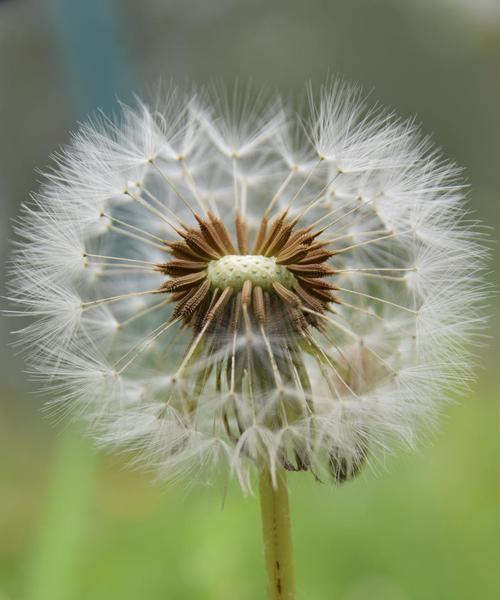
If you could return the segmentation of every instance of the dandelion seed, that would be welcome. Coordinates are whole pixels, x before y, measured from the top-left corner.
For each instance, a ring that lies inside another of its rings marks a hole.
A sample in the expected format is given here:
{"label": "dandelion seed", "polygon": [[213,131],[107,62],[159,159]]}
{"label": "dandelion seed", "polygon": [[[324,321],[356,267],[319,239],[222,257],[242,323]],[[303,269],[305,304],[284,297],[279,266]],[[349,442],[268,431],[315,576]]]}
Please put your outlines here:
{"label": "dandelion seed", "polygon": [[358,90],[342,84],[325,85],[317,101],[312,94],[310,119],[299,125],[278,100],[235,96],[214,102],[203,93],[189,97],[175,91],[168,94],[164,108],[122,107],[122,117],[114,123],[104,119],[85,126],[58,158],[58,166],[31,205],[25,206],[17,230],[20,236],[12,263],[11,296],[20,312],[37,318],[18,335],[31,350],[33,370],[56,389],[59,405],[72,407],[90,423],[102,443],[135,451],[163,477],[198,476],[209,479],[219,468],[228,468],[246,490],[250,487],[252,470],[260,473],[264,520],[272,518],[266,498],[285,498],[285,471],[309,471],[316,479],[343,482],[357,475],[365,464],[396,442],[412,445],[422,421],[432,422],[448,392],[459,390],[470,379],[471,347],[484,325],[481,306],[488,293],[481,279],[486,253],[478,224],[468,221],[459,169],[439,157],[429,141],[418,134],[413,123],[401,121],[381,110],[367,110]]}

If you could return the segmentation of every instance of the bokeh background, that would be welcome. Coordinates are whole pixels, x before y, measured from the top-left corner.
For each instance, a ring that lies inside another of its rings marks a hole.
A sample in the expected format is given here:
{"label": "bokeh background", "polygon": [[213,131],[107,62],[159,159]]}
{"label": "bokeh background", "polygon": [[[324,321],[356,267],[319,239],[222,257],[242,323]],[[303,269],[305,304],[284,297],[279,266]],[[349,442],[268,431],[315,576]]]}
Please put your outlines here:
{"label": "bokeh background", "polygon": [[[492,229],[494,239],[500,229],[500,0],[41,0],[4,0],[0,2],[0,234],[2,259],[8,254],[9,220],[37,183],[36,169],[46,166],[49,154],[67,141],[69,129],[99,106],[109,113],[116,99],[154,88],[160,78],[197,81],[246,79],[271,84],[286,95],[301,90],[305,81],[320,82],[330,73],[358,82],[376,98],[406,116],[416,115],[449,156],[465,166],[474,210]],[[16,324],[0,319],[0,600],[98,600],[165,599],[250,600],[263,598],[264,580],[257,499],[244,497],[230,484],[225,500],[222,486],[192,491],[180,486],[151,486],[147,475],[127,471],[119,457],[100,456],[67,424],[52,425],[42,414],[40,402],[23,374],[23,362],[8,345],[8,330]],[[492,600],[500,598],[500,338],[499,301],[492,299],[491,339],[482,352],[479,382],[463,400],[449,406],[440,431],[416,453],[387,457],[387,465],[339,489],[317,483],[303,474],[292,478],[291,487],[300,600]],[[498,248],[493,245],[492,281],[498,288],[500,260]]]}

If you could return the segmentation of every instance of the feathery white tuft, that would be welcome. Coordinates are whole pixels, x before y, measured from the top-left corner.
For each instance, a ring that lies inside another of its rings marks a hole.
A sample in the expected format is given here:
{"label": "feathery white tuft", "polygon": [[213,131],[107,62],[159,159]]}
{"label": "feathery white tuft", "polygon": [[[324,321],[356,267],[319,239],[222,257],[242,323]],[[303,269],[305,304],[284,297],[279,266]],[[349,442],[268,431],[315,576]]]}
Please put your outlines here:
{"label": "feathery white tuft", "polygon": [[[32,369],[57,394],[52,403],[85,419],[99,440],[108,445],[131,450],[165,478],[196,472],[206,480],[222,465],[233,472],[246,490],[250,485],[251,466],[308,468],[319,477],[328,472],[340,481],[356,472],[367,456],[388,450],[395,441],[412,446],[421,422],[433,422],[448,393],[463,390],[471,378],[471,347],[479,340],[484,324],[482,307],[488,292],[481,278],[487,254],[478,224],[469,220],[460,171],[419,134],[415,125],[377,107],[370,109],[357,88],[338,83],[324,86],[317,100],[309,91],[310,114],[303,122],[280,99],[238,90],[234,94],[170,91],[152,107],[138,100],[134,108],[122,105],[117,119],[100,117],[82,127],[59,155],[40,192],[24,208],[16,228],[19,238],[11,263],[11,296],[17,313],[34,317],[31,324],[18,331],[18,342],[29,349]],[[197,353],[191,329],[171,318],[175,305],[159,290],[167,278],[156,268],[168,260],[165,241],[178,239],[178,228],[197,226],[193,214],[215,214],[232,233],[236,214],[247,221],[252,240],[264,215],[274,218],[285,210],[302,225],[322,229],[321,239],[329,240],[331,276],[338,302],[315,319],[322,322],[309,345],[284,346],[270,327],[269,339],[220,332],[217,350],[200,354],[188,371],[183,366],[187,352]],[[277,366],[272,385],[260,386],[250,363],[238,370],[239,385],[230,378],[235,359],[251,344],[262,345],[255,352],[276,354]]]}

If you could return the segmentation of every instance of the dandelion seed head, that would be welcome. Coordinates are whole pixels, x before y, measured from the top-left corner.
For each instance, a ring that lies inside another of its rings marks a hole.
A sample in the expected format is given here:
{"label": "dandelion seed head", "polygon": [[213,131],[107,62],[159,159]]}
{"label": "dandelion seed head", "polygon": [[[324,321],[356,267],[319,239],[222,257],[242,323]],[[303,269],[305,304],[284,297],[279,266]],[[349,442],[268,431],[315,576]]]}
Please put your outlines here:
{"label": "dandelion seed head", "polygon": [[121,105],[118,118],[99,117],[83,126],[56,158],[56,164],[15,225],[18,237],[11,264],[11,297],[17,313],[34,317],[18,334],[18,343],[28,347],[32,372],[53,390],[53,410],[78,414],[102,444],[131,451],[164,478],[187,476],[209,479],[220,469],[228,469],[247,490],[253,469],[309,471],[317,478],[342,482],[355,476],[370,459],[390,450],[395,443],[412,446],[424,422],[433,424],[446,396],[463,390],[472,378],[472,348],[485,324],[481,308],[489,293],[482,278],[487,253],[479,224],[469,219],[460,169],[445,160],[412,121],[403,121],[380,107],[370,108],[359,89],[340,83],[326,84],[317,96],[309,89],[309,114],[300,119],[280,98],[235,87],[232,92],[180,91],[172,87],[152,104]]}

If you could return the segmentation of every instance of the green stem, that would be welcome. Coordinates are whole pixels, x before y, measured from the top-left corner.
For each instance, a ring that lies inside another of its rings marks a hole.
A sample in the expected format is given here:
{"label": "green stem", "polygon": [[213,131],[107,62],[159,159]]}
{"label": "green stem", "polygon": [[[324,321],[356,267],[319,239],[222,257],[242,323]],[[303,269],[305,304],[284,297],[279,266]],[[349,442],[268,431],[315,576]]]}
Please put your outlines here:
{"label": "green stem", "polygon": [[286,472],[281,469],[277,474],[274,486],[270,473],[267,469],[263,469],[259,478],[259,485],[262,523],[267,578],[268,596],[269,600],[295,600],[295,576],[294,572],[292,538]]}

